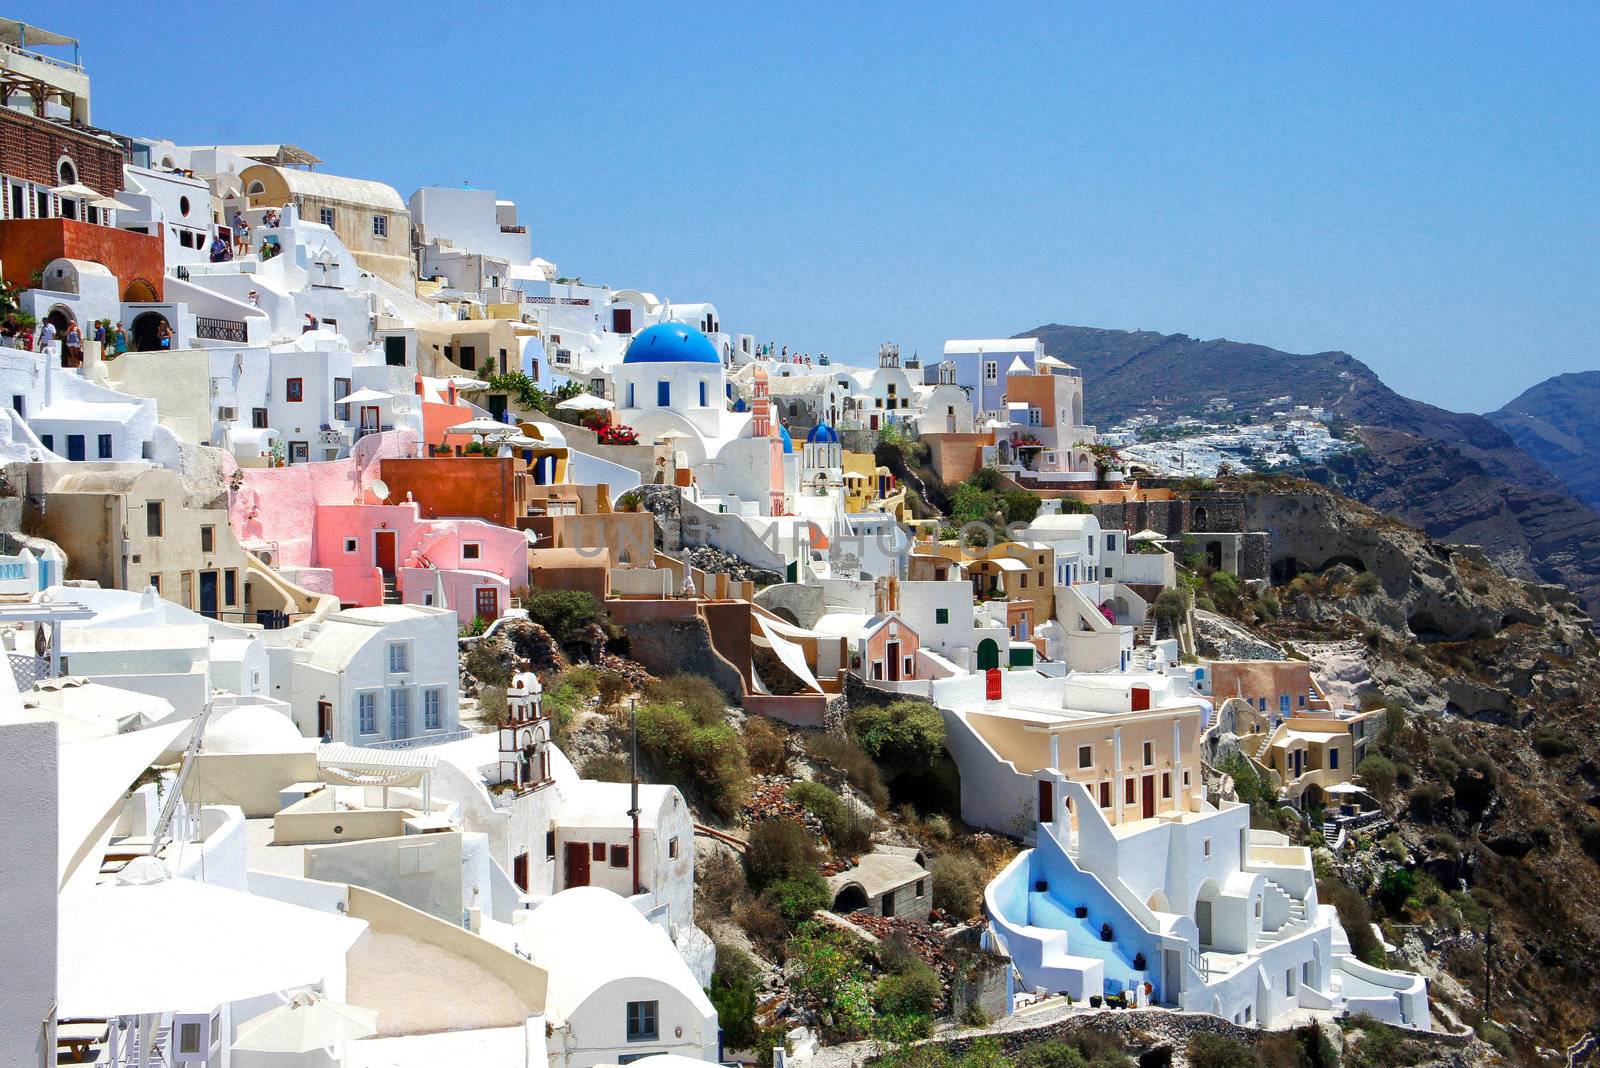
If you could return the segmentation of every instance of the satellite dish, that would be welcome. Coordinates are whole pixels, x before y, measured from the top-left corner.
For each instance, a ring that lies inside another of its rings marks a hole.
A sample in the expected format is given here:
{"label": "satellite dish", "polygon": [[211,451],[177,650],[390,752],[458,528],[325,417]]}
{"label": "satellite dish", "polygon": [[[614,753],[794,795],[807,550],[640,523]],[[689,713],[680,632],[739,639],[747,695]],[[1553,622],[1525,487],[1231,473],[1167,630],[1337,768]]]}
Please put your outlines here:
{"label": "satellite dish", "polygon": [[380,479],[375,479],[370,485],[370,490],[380,502],[386,501],[390,495],[390,490],[386,483]]}

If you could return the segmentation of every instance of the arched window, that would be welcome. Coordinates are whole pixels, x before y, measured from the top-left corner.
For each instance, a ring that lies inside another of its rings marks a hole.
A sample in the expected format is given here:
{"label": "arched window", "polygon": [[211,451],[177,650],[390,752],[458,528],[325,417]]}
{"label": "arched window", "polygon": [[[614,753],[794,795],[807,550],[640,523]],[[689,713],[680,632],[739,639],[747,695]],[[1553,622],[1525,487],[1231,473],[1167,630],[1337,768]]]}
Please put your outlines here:
{"label": "arched window", "polygon": [[68,158],[64,157],[58,163],[57,171],[58,171],[59,184],[64,185],[76,184],[78,177],[74,163]]}
{"label": "arched window", "polygon": [[253,180],[249,185],[245,194],[252,196],[263,194],[267,191],[264,183],[259,180]]}
{"label": "arched window", "polygon": [[191,207],[190,199],[186,196],[181,196],[179,202],[180,213],[186,218],[190,213]]}

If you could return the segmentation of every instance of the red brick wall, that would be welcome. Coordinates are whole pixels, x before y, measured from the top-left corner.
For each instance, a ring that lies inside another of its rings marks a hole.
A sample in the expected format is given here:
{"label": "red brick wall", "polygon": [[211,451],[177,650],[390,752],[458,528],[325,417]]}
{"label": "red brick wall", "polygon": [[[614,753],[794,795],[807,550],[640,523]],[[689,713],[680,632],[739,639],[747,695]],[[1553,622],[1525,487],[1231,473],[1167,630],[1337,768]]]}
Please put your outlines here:
{"label": "red brick wall", "polygon": [[56,164],[63,154],[68,156],[76,167],[78,182],[105,194],[113,194],[123,189],[123,153],[120,145],[106,143],[94,134],[59,123],[0,108],[0,174],[50,186],[60,185]]}
{"label": "red brick wall", "polygon": [[129,297],[129,287],[136,281],[148,282],[156,301],[163,300],[164,280],[164,245],[161,235],[144,235],[100,225],[65,219],[29,219],[25,220],[0,220],[0,263],[7,281],[28,287],[32,273],[58,258],[70,258],[101,263],[116,276],[123,299],[150,299],[146,296]]}

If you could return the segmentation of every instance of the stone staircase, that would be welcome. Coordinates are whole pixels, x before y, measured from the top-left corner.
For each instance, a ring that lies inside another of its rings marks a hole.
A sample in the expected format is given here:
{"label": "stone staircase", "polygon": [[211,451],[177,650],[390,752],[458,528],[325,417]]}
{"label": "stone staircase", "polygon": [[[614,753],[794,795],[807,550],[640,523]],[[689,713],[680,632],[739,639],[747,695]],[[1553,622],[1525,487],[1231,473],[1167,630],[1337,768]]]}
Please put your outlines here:
{"label": "stone staircase", "polygon": [[402,603],[401,595],[398,588],[396,576],[386,574],[383,578],[384,591],[383,604],[388,605],[397,605]]}
{"label": "stone staircase", "polygon": [[1288,917],[1276,930],[1263,930],[1260,939],[1263,944],[1277,942],[1305,930],[1308,925],[1308,916],[1306,906],[1303,900],[1297,898],[1281,885],[1270,879],[1264,879],[1269,893],[1274,892],[1280,895],[1287,901]]}

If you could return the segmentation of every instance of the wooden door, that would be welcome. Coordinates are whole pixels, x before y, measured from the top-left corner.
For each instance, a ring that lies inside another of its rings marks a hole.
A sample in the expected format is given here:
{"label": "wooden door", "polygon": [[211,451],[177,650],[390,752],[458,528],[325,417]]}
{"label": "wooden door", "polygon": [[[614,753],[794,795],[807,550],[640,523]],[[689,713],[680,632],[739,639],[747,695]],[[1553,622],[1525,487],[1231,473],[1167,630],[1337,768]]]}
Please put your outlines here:
{"label": "wooden door", "polygon": [[330,702],[320,700],[317,704],[317,737],[322,738],[330,738],[332,731],[332,706]]}
{"label": "wooden door", "polygon": [[199,572],[200,587],[199,611],[203,615],[214,619],[218,617],[219,604],[218,599],[218,572],[213,569]]}
{"label": "wooden door", "polygon": [[1147,686],[1133,686],[1131,692],[1131,711],[1141,711],[1150,709],[1151,693]]}
{"label": "wooden door", "polygon": [[900,642],[888,642],[886,654],[888,675],[889,681],[899,681],[901,676]]}
{"label": "wooden door", "polygon": [[393,575],[395,571],[397,548],[397,531],[374,531],[374,549],[375,565],[386,575]]}
{"label": "wooden door", "polygon": [[475,600],[475,615],[490,622],[499,618],[498,601],[498,591],[494,586],[476,589]]}
{"label": "wooden door", "polygon": [[514,857],[514,881],[520,890],[526,892],[529,888],[529,856],[527,852],[523,852]]}
{"label": "wooden door", "polygon": [[1143,776],[1142,785],[1143,792],[1142,813],[1144,818],[1153,818],[1156,813],[1155,776],[1152,774]]}
{"label": "wooden door", "polygon": [[614,333],[632,334],[632,308],[612,308],[612,329]]}
{"label": "wooden door", "polygon": [[564,849],[565,859],[565,871],[564,888],[590,885],[590,856],[588,842],[567,842]]}
{"label": "wooden door", "polygon": [[1041,779],[1038,783],[1038,823],[1053,823],[1053,782]]}

